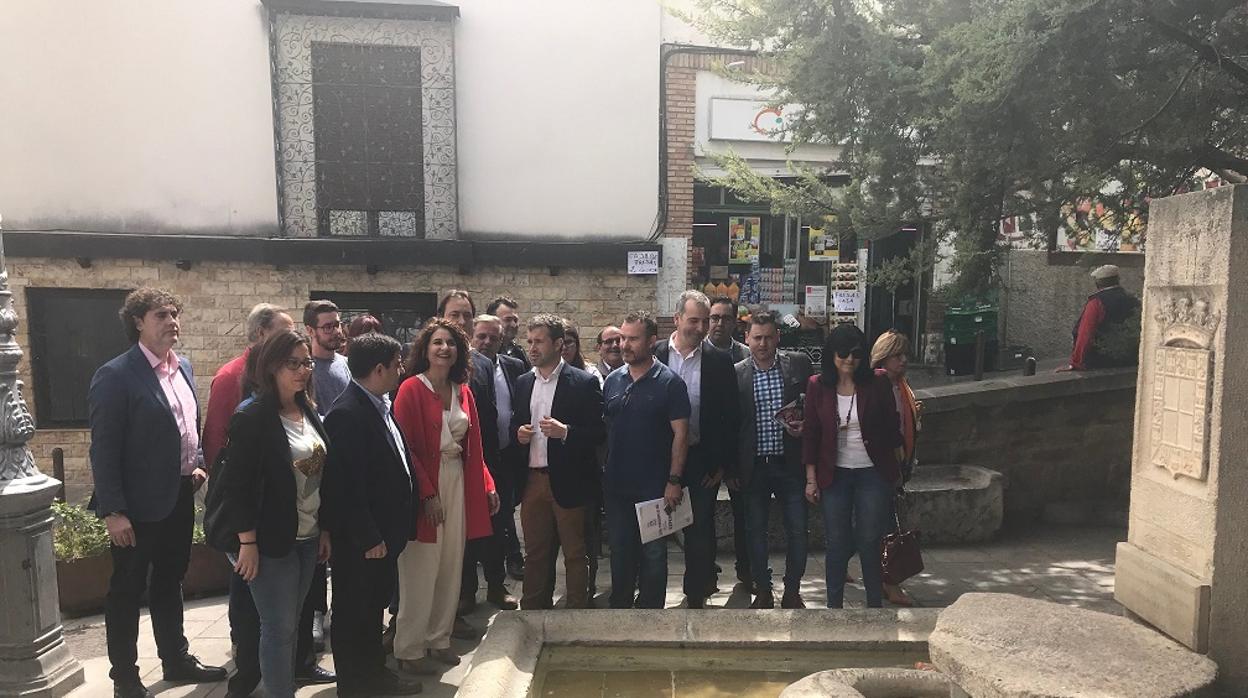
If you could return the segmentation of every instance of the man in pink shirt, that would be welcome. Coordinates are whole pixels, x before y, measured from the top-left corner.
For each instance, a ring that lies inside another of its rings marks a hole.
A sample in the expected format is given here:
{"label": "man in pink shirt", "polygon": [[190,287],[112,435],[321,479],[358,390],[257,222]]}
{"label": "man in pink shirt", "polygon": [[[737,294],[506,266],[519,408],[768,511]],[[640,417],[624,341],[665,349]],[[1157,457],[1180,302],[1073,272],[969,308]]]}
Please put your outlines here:
{"label": "man in pink shirt", "polygon": [[166,681],[185,683],[215,682],[227,677],[224,668],[207,666],[191,655],[183,629],[181,583],[189,562],[194,515],[194,491],[206,481],[199,445],[199,413],[191,364],[172,351],[180,336],[181,302],[168,291],[144,286],[128,295],[119,316],[133,347],[96,370],[88,394],[91,435],[90,458],[95,485],[92,506],[105,521],[110,538],[113,569],[105,612],[106,635],[115,698],[146,698],[152,695],[140,681],[136,659],[141,597],[147,589],[153,633]]}

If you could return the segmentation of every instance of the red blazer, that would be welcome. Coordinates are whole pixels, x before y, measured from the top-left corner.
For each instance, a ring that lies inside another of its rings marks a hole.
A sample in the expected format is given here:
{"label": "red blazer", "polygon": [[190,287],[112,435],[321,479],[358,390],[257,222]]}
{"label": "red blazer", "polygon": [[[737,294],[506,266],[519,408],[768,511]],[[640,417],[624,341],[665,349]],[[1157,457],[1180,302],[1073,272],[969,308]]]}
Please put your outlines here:
{"label": "red blazer", "polygon": [[[442,405],[439,397],[417,378],[411,377],[401,384],[394,403],[395,419],[407,442],[412,460],[413,481],[419,492],[420,499],[436,494],[441,457]],[[468,540],[492,535],[487,492],[495,491],[495,484],[484,462],[479,421],[474,399],[467,384],[457,385],[460,404],[469,418],[469,430],[461,445],[464,449],[463,455],[465,512]],[[414,536],[410,539],[428,543],[437,542],[437,529],[429,525],[419,507],[414,507]]]}
{"label": "red blazer", "polygon": [[[901,476],[896,451],[904,442],[901,434],[896,403],[891,384],[886,376],[874,376],[869,384],[858,387],[855,401],[858,420],[862,428],[862,436],[866,450],[877,471],[888,481],[895,484],[901,484]],[[808,380],[805,402],[802,440],[803,444],[803,464],[814,464],[819,488],[824,489],[832,485],[837,462],[838,432],[840,418],[836,389],[820,382],[818,374]]]}

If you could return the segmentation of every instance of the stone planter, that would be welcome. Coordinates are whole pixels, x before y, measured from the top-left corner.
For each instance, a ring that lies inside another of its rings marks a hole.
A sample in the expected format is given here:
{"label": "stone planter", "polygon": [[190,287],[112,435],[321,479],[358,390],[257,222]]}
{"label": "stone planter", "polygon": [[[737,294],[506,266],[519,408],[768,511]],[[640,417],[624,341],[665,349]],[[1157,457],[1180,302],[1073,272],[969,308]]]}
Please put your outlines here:
{"label": "stone planter", "polygon": [[[111,554],[106,552],[92,557],[69,561],[57,561],[56,566],[60,608],[64,616],[79,616],[102,612],[112,572]],[[186,575],[183,581],[183,594],[185,598],[194,598],[225,593],[228,589],[231,569],[224,555],[203,544],[194,544],[191,548],[191,554]]]}

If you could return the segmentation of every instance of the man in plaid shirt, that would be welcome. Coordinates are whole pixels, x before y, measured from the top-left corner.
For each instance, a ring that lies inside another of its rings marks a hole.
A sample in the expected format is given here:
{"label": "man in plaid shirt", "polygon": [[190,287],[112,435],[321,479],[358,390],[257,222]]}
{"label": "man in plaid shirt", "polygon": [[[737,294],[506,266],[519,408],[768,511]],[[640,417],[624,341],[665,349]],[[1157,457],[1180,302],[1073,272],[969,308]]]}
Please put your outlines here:
{"label": "man in plaid shirt", "polygon": [[807,549],[807,512],[804,494],[804,474],[801,458],[800,427],[786,427],[775,418],[776,413],[803,394],[812,372],[811,362],[803,353],[778,352],[779,332],[778,321],[773,313],[757,313],[752,316],[747,341],[751,355],[735,365],[742,422],[739,433],[737,462],[728,480],[729,487],[743,492],[746,506],[746,533],[754,598],[751,608],[774,608],[770,567],[767,560],[767,526],[770,503],[773,493],[781,506],[786,536],[785,589],[781,604],[783,608],[804,608],[800,593],[800,582],[805,570]]}

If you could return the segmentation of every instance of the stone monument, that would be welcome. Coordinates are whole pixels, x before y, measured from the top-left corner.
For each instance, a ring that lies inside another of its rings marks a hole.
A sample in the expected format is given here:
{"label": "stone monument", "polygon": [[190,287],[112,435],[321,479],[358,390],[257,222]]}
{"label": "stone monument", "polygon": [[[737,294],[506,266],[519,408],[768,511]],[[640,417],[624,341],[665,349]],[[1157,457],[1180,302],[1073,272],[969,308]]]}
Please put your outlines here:
{"label": "stone monument", "polygon": [[0,695],[39,698],[62,696],[83,682],[83,670],[70,653],[63,637],[57,588],[57,576],[52,543],[52,517],[50,506],[61,483],[40,473],[26,444],[34,433],[34,425],[22,395],[16,369],[23,353],[14,339],[18,321],[12,302],[0,239],[0,590],[4,597],[0,609]]}
{"label": "stone monument", "polygon": [[1248,184],[1152,200],[1150,208],[1136,409],[1128,541],[1118,545],[1115,596],[1130,612],[1191,649],[1208,654],[1219,666],[1220,681],[1236,695],[1248,695],[1248,490],[1248,282]]}

